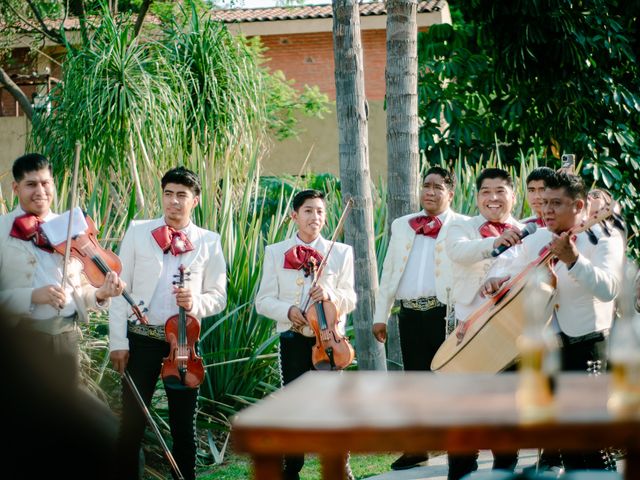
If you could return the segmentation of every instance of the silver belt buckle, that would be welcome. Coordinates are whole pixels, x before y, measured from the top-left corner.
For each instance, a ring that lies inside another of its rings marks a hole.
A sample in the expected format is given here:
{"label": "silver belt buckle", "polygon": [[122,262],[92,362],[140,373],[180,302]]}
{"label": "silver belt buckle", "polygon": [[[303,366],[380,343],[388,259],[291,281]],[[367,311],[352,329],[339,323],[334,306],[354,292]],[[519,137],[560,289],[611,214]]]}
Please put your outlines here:
{"label": "silver belt buckle", "polygon": [[430,297],[421,297],[416,299],[406,300],[402,300],[401,303],[404,308],[420,311],[427,311],[442,305],[434,295]]}
{"label": "silver belt buckle", "polygon": [[135,324],[130,322],[128,325],[128,331],[140,335],[160,340],[166,340],[165,335],[165,329],[164,325],[154,326],[139,324]]}

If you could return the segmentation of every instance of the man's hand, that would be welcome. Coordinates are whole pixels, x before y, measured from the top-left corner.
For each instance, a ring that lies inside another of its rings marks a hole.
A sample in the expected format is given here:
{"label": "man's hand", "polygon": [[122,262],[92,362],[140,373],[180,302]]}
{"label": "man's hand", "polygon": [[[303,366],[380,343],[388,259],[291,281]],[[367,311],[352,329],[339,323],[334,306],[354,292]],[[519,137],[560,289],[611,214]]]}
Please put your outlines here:
{"label": "man's hand", "polygon": [[114,370],[123,375],[126,368],[128,362],[129,356],[129,350],[115,350],[110,353],[110,359]]}
{"label": "man's hand", "polygon": [[106,274],[104,283],[101,287],[96,290],[96,299],[98,303],[102,303],[109,298],[114,297],[121,295],[126,285],[124,281],[121,280],[116,272],[111,271]]}
{"label": "man's hand", "polygon": [[387,325],[383,323],[374,323],[372,329],[373,334],[377,341],[381,343],[385,343],[387,338]]}
{"label": "man's hand", "polygon": [[509,275],[502,277],[495,277],[487,279],[480,289],[480,297],[489,297],[493,296],[499,292],[502,286],[510,277]]}
{"label": "man's hand", "polygon": [[573,240],[568,232],[562,232],[559,236],[555,236],[551,242],[549,247],[551,252],[561,261],[565,263],[570,268],[577,260],[579,256],[579,253]]}
{"label": "man's hand", "polygon": [[303,313],[297,306],[293,305],[288,309],[288,318],[296,327],[301,328],[309,324]]}
{"label": "man's hand", "polygon": [[324,291],[323,287],[321,285],[317,285],[311,289],[309,293],[311,298],[314,302],[319,302],[317,303],[330,299],[328,293]]}
{"label": "man's hand", "polygon": [[176,304],[180,307],[184,308],[188,312],[192,311],[193,305],[193,299],[191,291],[188,289],[183,287],[179,288],[174,286],[174,293],[176,297]]}
{"label": "man's hand", "polygon": [[497,237],[493,243],[493,247],[496,248],[502,245],[509,247],[520,243],[523,241],[520,237],[521,231],[515,227],[512,229],[506,229],[501,236]]}
{"label": "man's hand", "polygon": [[56,309],[62,309],[66,303],[66,295],[64,289],[58,285],[46,285],[48,286],[41,287],[32,291],[31,299],[31,303],[39,305],[49,305]]}

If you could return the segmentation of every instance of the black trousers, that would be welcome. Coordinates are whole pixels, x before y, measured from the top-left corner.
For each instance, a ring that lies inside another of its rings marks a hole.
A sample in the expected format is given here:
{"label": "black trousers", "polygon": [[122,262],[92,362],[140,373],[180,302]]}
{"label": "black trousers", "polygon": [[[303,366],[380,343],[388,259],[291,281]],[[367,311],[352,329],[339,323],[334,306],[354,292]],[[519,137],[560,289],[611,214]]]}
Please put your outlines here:
{"label": "black trousers", "polygon": [[[172,453],[184,478],[188,480],[195,480],[196,447],[195,432],[195,415],[197,404],[198,389],[183,389],[165,388],[169,407],[169,423],[173,442]],[[122,417],[117,449],[116,480],[136,480],[140,478],[139,452],[146,424],[146,418],[127,384],[123,382],[122,395]],[[162,368],[162,359],[169,354],[169,343],[129,332],[130,355],[127,369],[145,404],[149,406]]]}
{"label": "black trousers", "polygon": [[[405,371],[429,371],[431,363],[435,354],[445,339],[446,316],[446,305],[426,311],[420,311],[408,309],[401,307],[398,317],[400,338],[404,368]],[[449,480],[455,480],[477,469],[477,461],[478,453],[470,455],[449,455]],[[517,452],[511,453],[496,454],[494,460],[494,468],[513,470],[517,462]]]}
{"label": "black trousers", "polygon": [[[607,338],[603,335],[597,335],[587,340],[572,343],[570,338],[562,333],[560,337],[563,345],[561,349],[562,367],[563,371],[587,372],[595,362],[599,361],[601,371],[606,371]],[[566,470],[603,469],[615,469],[615,461],[608,458],[606,446],[602,446],[602,450],[579,452],[559,452]]]}
{"label": "black trousers", "polygon": [[426,311],[420,311],[408,309],[401,307],[398,317],[398,323],[404,370],[409,371],[431,371],[431,363],[438,349],[445,340],[446,314],[446,307],[442,306]]}
{"label": "black trousers", "polygon": [[[312,348],[315,344],[315,337],[307,337],[298,333],[290,331],[280,333],[280,362],[283,386],[288,384],[305,373],[314,369],[312,361]],[[304,455],[295,455],[293,456],[284,456],[283,461],[283,478],[287,480],[299,479],[299,473],[304,464]]]}

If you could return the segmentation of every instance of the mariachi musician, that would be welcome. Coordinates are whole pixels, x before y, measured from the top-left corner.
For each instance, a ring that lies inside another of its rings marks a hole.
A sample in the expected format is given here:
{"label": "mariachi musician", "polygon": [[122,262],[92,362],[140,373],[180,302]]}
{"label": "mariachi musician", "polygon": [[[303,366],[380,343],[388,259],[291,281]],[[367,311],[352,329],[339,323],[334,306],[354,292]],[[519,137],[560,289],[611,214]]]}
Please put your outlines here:
{"label": "mariachi musician", "polygon": [[42,231],[41,224],[57,217],[51,210],[55,189],[51,165],[47,158],[37,153],[30,153],[17,158],[12,166],[13,179],[12,187],[19,203],[16,209],[0,218],[0,309],[27,326],[32,333],[32,342],[40,345],[39,351],[47,355],[48,360],[57,373],[55,379],[63,389],[76,389],[79,379],[79,335],[78,322],[88,322],[87,309],[105,310],[109,304],[109,299],[120,294],[124,286],[115,272],[107,274],[103,285],[97,289],[90,285],[82,272],[82,263],[72,258],[68,264],[66,284],[61,286],[64,268],[64,257],[55,251]]}
{"label": "mariachi musician", "polygon": [[526,179],[526,185],[527,189],[526,193],[527,201],[531,210],[534,215],[521,220],[521,223],[527,224],[530,223],[534,223],[539,227],[544,227],[545,225],[542,213],[543,208],[542,195],[546,187],[546,180],[552,177],[555,172],[549,167],[542,166],[534,169],[530,172]]}
{"label": "mariachi musician", "polygon": [[[276,330],[280,335],[280,362],[283,386],[313,369],[312,352],[316,339],[302,309],[308,297],[314,302],[330,300],[336,305],[339,316],[338,328],[341,334],[345,334],[346,315],[354,309],[356,304],[356,294],[354,288],[354,272],[352,247],[338,242],[334,243],[321,279],[312,287],[310,264],[321,263],[331,247],[331,243],[322,237],[321,232],[326,220],[326,209],[324,193],[316,190],[305,190],[297,193],[293,198],[291,218],[297,227],[297,233],[290,239],[268,246],[265,250],[262,278],[256,300],[256,312],[276,321]],[[304,456],[288,456],[284,458],[283,469],[285,480],[297,479],[304,463]],[[347,461],[346,475],[351,478],[350,468]]]}
{"label": "mariachi musician", "polygon": [[[423,178],[420,199],[423,210],[395,219],[391,226],[391,236],[376,298],[373,328],[373,333],[378,341],[385,342],[387,335],[387,322],[395,299],[400,302],[399,329],[404,371],[429,371],[433,356],[445,339],[448,313],[454,300],[451,289],[453,268],[444,248],[447,228],[454,220],[468,218],[452,211],[450,207],[455,190],[455,177],[443,167],[433,166],[427,170]],[[428,454],[404,454],[392,463],[391,468],[397,471],[412,468],[428,460]]]}
{"label": "mariachi musician", "polygon": [[[487,168],[482,170],[476,181],[478,215],[468,219],[453,221],[449,227],[445,241],[445,247],[447,254],[453,263],[453,294],[456,301],[455,306],[456,319],[461,324],[485,301],[480,295],[480,290],[487,274],[492,266],[494,259],[491,255],[492,250],[501,246],[509,247],[520,242],[520,232],[524,225],[513,218],[511,213],[515,202],[515,195],[512,177],[504,170],[497,168]],[[477,454],[469,456],[461,455],[449,456],[449,472],[448,480],[457,480],[466,474],[477,469]],[[493,468],[513,471],[517,463],[517,453],[494,454]]]}
{"label": "mariachi musician", "polygon": [[[130,307],[120,298],[114,300],[109,313],[110,333],[110,357],[115,370],[123,374],[126,370],[146,405],[150,404],[162,366],[164,357],[168,357],[170,345],[165,338],[164,326],[169,318],[174,318],[181,309],[198,321],[205,317],[219,313],[226,307],[226,264],[218,234],[198,227],[191,220],[191,213],[200,200],[201,187],[199,179],[195,173],[182,166],[167,171],[161,180],[163,216],[155,220],[133,221],[126,232],[119,253],[123,264],[122,276],[132,297],[140,300],[148,307],[146,324],[130,322]],[[195,422],[198,388],[166,388],[169,410],[169,421],[173,442],[173,456],[184,479],[194,479],[196,461]],[[116,478],[126,480],[139,479],[139,451],[145,428],[145,417],[137,401],[129,383],[123,385],[123,408],[116,464]],[[174,282],[182,265],[189,273],[185,287],[175,287]]]}
{"label": "mariachi musician", "polygon": [[[553,268],[557,278],[556,296],[552,322],[552,327],[558,336],[561,346],[562,370],[587,372],[588,366],[598,363],[606,369],[607,336],[614,318],[614,301],[620,290],[625,253],[625,238],[617,228],[597,229],[572,235],[568,231],[583,222],[588,207],[587,192],[583,180],[577,176],[561,172],[547,180],[547,186],[543,194],[544,216],[547,228],[538,230],[498,261],[491,278],[487,279],[482,288],[483,294],[489,296],[495,294],[509,277],[524,269],[526,265],[536,259],[544,248],[549,248],[558,261]],[[579,454],[565,452],[562,456],[565,469],[602,469],[610,467],[600,452],[586,452]]]}

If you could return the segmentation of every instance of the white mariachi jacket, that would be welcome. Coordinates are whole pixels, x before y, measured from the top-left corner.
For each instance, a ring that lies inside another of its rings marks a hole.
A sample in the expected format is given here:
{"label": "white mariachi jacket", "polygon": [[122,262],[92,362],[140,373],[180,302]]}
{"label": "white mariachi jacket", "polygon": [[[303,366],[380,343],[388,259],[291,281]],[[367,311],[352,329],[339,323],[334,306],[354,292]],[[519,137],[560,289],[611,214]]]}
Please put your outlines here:
{"label": "white mariachi jacket", "polygon": [[[0,217],[0,308],[18,320],[22,318],[30,318],[31,298],[33,290],[32,284],[37,264],[37,258],[35,252],[36,247],[32,242],[19,239],[9,236],[15,218],[25,213],[20,207]],[[82,263],[72,257],[67,269],[68,281],[74,288],[74,300],[76,304],[79,321],[88,322],[87,309],[105,309],[109,304],[108,300],[104,305],[97,305],[95,295],[96,288],[90,285],[82,272]],[[60,255],[56,252],[51,255]]]}
{"label": "white mariachi jacket", "polygon": [[[226,307],[226,263],[222,252],[219,234],[193,225],[194,234],[189,237],[194,249],[183,254],[183,264],[190,275],[187,287],[192,291],[193,307],[189,314],[199,319],[219,313]],[[119,254],[122,264],[121,278],[127,285],[126,289],[135,301],[141,301],[148,307],[159,280],[165,255],[151,234],[153,230],[165,224],[164,217],[148,220],[132,221],[120,246]],[[131,307],[121,296],[113,299],[109,314],[110,338],[110,350],[128,350],[129,346],[127,338],[127,320],[131,315]]]}
{"label": "white mariachi jacket", "polygon": [[[288,317],[288,311],[292,305],[302,307],[307,299],[303,297],[304,274],[303,270],[285,269],[284,264],[285,253],[291,248],[297,245],[295,236],[286,240],[266,247],[264,257],[261,283],[256,297],[255,306],[258,313],[275,321],[277,333],[289,330],[292,324]],[[346,315],[355,309],[357,298],[354,286],[354,275],[353,250],[351,246],[336,242],[330,254],[325,268],[318,282],[327,292],[341,314],[338,327],[339,331],[344,335]],[[332,242],[320,237],[315,245],[315,249],[325,257]]]}
{"label": "white mariachi jacket", "polygon": [[[482,285],[494,259],[490,254],[494,247],[495,237],[483,238],[478,230],[487,220],[481,214],[473,217],[455,221],[451,223],[446,234],[445,245],[446,252],[453,263],[453,294],[457,302],[465,304],[471,303]],[[520,229],[525,226],[510,216],[506,222]]]}
{"label": "white mariachi jacket", "polygon": [[[396,294],[412,249],[417,234],[408,222],[413,218],[424,214],[424,211],[399,217],[393,221],[391,227],[391,236],[381,275],[379,289],[376,297],[375,306],[374,323],[387,323],[395,298]],[[448,228],[454,221],[468,219],[466,216],[448,210],[444,214],[443,225],[436,239],[434,250],[434,255],[436,295],[439,301],[445,305],[454,303],[452,286],[453,280],[453,269],[451,261],[444,248],[444,244]]]}
{"label": "white mariachi jacket", "polygon": [[[554,309],[554,315],[562,332],[571,337],[579,337],[593,332],[604,331],[611,327],[614,316],[614,301],[620,290],[623,272],[625,245],[624,239],[617,229],[611,229],[613,236],[600,235],[595,246],[585,233],[578,234],[575,241],[579,254],[578,260],[569,270],[564,262],[557,262],[554,268],[557,278],[557,285]],[[522,243],[501,255],[492,271],[492,276],[514,275],[520,272],[531,262],[538,258],[543,248],[547,246],[553,238],[553,234],[545,228],[540,228],[534,233],[525,238]]]}

